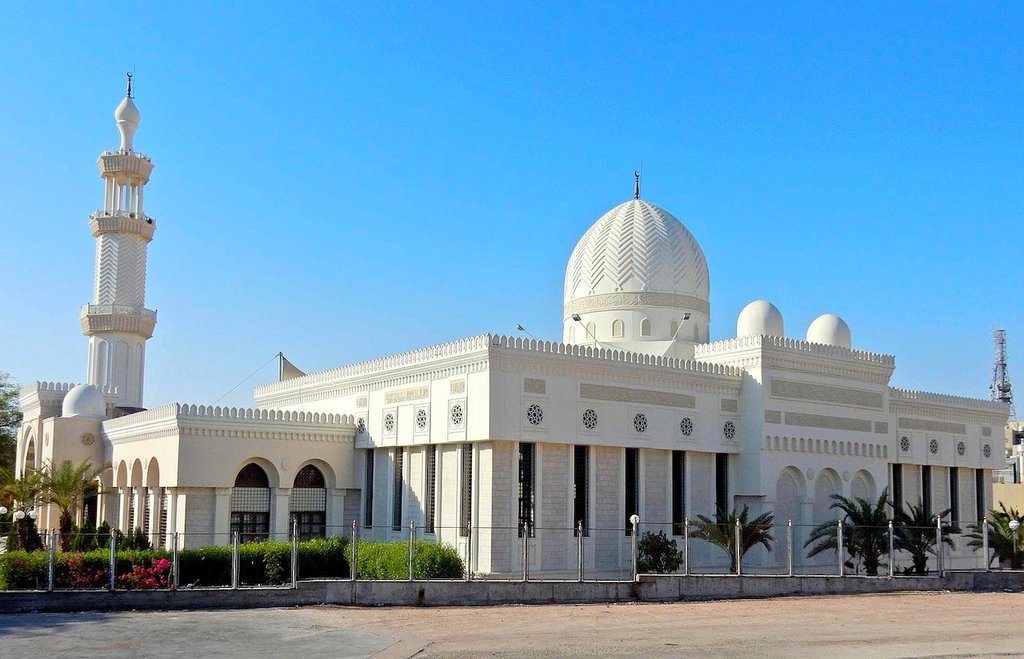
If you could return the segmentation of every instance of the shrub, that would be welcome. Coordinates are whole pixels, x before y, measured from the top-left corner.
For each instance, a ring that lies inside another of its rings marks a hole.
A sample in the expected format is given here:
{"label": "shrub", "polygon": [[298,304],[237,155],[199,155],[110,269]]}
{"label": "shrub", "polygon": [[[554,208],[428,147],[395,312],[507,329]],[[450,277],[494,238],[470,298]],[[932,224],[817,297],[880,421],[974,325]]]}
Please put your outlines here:
{"label": "shrub", "polygon": [[656,533],[646,532],[640,536],[637,545],[637,568],[639,573],[671,573],[677,571],[683,560],[682,552],[678,550],[676,541],[667,537],[663,531]]}
{"label": "shrub", "polygon": [[313,578],[349,577],[349,551],[350,543],[347,538],[335,536],[333,537],[312,539],[301,543],[299,549],[299,576],[304,579]]}
{"label": "shrub", "polygon": [[[408,543],[403,541],[382,543],[361,542],[357,548],[357,576],[361,579],[399,580],[408,578]],[[415,579],[442,578],[461,578],[464,574],[464,563],[454,548],[448,545],[423,541],[417,541],[414,548],[413,575]]]}
{"label": "shrub", "polygon": [[19,550],[5,552],[0,558],[0,585],[4,590],[25,589],[46,589],[48,576],[48,556],[46,552],[27,552]]}

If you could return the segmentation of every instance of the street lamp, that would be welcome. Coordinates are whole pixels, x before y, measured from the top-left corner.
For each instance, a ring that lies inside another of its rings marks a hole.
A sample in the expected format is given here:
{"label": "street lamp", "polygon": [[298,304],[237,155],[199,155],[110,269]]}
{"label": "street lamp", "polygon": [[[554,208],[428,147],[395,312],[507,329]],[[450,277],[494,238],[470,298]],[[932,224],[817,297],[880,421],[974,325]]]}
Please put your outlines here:
{"label": "street lamp", "polygon": [[1021,521],[1014,519],[1009,521],[1008,525],[1013,534],[1013,559],[1011,567],[1016,567],[1017,563],[1017,533],[1021,525]]}

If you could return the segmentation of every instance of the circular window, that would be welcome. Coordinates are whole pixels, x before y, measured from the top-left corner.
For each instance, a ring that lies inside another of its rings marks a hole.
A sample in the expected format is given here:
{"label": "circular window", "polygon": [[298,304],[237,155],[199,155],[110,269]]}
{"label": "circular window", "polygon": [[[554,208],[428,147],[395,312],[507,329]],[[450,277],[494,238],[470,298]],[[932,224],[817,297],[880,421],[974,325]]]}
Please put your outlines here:
{"label": "circular window", "polygon": [[643,413],[637,413],[634,418],[634,428],[637,433],[643,433],[647,430],[648,425],[646,417]]}
{"label": "circular window", "polygon": [[83,433],[80,438],[81,443],[86,446],[90,446],[94,444],[96,440],[95,434],[91,433]]}
{"label": "circular window", "polygon": [[416,424],[419,429],[425,429],[427,425],[427,412],[423,409],[419,409],[416,414]]}
{"label": "circular window", "polygon": [[582,416],[582,421],[585,428],[592,430],[596,428],[598,420],[596,411],[592,409],[586,409]]}
{"label": "circular window", "polygon": [[464,413],[463,408],[461,404],[457,404],[452,406],[450,416],[451,422],[453,426],[458,427],[462,425],[464,418]]}
{"label": "circular window", "polygon": [[395,419],[393,414],[389,413],[384,416],[384,425],[385,431],[390,433],[394,430],[395,426]]}
{"label": "circular window", "polygon": [[536,426],[540,425],[543,420],[543,412],[540,406],[536,404],[531,404],[528,408],[526,414],[528,420],[530,424]]}
{"label": "circular window", "polygon": [[956,446],[957,454],[964,457],[966,450],[966,446],[964,441],[958,441]]}
{"label": "circular window", "polygon": [[900,450],[907,453],[910,449],[910,440],[908,436],[904,436],[900,438]]}
{"label": "circular window", "polygon": [[735,425],[733,421],[726,421],[723,427],[723,431],[724,435],[727,439],[731,439],[735,438],[736,433],[736,429]]}
{"label": "circular window", "polygon": [[933,454],[937,454],[939,449],[939,443],[937,439],[931,439],[929,442],[929,451]]}
{"label": "circular window", "polygon": [[692,435],[693,431],[693,423],[692,419],[687,417],[682,419],[680,423],[680,429],[682,434],[686,436]]}
{"label": "circular window", "polygon": [[987,444],[986,443],[983,447],[983,454],[985,458],[990,458],[992,453],[991,445]]}

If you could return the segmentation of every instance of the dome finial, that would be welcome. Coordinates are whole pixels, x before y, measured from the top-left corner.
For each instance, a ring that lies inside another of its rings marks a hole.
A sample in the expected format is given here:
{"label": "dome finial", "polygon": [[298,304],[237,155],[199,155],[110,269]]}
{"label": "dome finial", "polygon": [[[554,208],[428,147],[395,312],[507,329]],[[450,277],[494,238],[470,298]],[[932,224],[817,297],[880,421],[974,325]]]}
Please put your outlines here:
{"label": "dome finial", "polygon": [[126,98],[133,98],[132,89],[132,84],[133,72],[126,72],[127,79],[127,83]]}
{"label": "dome finial", "polygon": [[639,199],[640,195],[640,179],[641,175],[640,171],[636,170],[634,172],[635,181],[634,194],[634,199]]}

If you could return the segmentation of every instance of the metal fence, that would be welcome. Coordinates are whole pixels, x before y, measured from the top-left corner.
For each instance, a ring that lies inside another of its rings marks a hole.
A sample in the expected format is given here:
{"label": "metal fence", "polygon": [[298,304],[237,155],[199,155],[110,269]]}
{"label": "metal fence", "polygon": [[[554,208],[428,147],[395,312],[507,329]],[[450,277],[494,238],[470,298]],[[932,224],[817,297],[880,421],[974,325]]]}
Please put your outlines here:
{"label": "metal fence", "polygon": [[[1016,528],[1012,528],[1013,554],[1008,554],[1006,530],[991,544],[989,520],[962,529],[936,518],[936,526],[855,526],[844,520],[813,526],[787,522],[766,524],[710,523],[707,519],[685,520],[681,523],[644,521],[635,516],[622,527],[520,525],[516,526],[427,527],[410,520],[407,526],[366,526],[360,525],[326,526],[311,534],[345,539],[330,558],[349,569],[321,576],[359,580],[410,580],[419,579],[531,581],[628,581],[647,574],[745,576],[806,576],[861,577],[940,576],[947,571],[1010,569],[1019,564]],[[72,551],[62,554],[56,530],[45,533],[46,589],[219,588],[277,587],[294,588],[304,575],[300,557],[299,525],[294,522],[289,533],[169,533],[154,554],[132,554],[134,538],[115,533],[101,537],[107,561],[103,569],[96,569],[96,549],[89,555],[92,565],[79,565],[83,555]],[[253,545],[243,540],[278,542],[274,545]],[[384,555],[388,562],[386,571],[379,566]]]}

